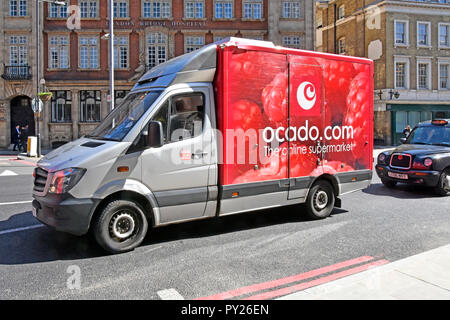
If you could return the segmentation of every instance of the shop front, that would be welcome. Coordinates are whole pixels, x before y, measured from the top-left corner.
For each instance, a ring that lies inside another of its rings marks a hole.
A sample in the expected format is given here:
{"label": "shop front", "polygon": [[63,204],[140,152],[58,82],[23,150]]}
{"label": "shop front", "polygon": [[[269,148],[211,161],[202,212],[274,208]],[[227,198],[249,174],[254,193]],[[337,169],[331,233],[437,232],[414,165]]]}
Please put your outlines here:
{"label": "shop front", "polygon": [[420,122],[428,120],[444,118],[450,118],[450,105],[436,104],[391,104],[387,106],[387,110],[391,112],[391,129],[392,145],[400,145],[400,138],[404,137],[403,131],[408,124],[412,129]]}

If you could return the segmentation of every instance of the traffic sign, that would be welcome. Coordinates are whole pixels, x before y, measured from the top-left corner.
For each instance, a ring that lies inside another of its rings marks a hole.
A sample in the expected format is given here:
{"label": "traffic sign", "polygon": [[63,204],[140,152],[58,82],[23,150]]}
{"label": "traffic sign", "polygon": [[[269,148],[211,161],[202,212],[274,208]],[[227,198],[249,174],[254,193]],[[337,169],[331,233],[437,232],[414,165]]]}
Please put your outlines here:
{"label": "traffic sign", "polygon": [[42,112],[43,108],[43,102],[38,98],[39,103],[36,103],[36,99],[33,99],[31,104],[33,112],[35,113]]}

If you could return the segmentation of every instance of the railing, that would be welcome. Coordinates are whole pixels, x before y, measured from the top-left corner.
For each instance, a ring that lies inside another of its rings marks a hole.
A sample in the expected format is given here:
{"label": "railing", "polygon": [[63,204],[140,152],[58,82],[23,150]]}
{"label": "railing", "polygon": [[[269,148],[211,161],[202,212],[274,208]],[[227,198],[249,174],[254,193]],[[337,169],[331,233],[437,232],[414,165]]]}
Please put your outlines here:
{"label": "railing", "polygon": [[2,76],[3,79],[8,80],[29,80],[32,78],[31,71],[31,67],[27,65],[15,66],[8,66],[4,65],[4,70]]}

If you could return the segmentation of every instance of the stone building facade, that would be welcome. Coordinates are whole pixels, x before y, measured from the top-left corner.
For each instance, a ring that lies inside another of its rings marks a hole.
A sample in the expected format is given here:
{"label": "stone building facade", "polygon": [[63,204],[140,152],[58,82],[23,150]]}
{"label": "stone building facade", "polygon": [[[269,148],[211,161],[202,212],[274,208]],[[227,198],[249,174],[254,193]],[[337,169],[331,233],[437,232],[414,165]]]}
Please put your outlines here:
{"label": "stone building facade", "polygon": [[421,121],[437,118],[450,117],[450,47],[450,0],[413,1],[409,0],[337,0],[327,1],[321,0],[316,3],[316,16],[317,38],[316,49],[320,51],[366,57],[374,60],[375,68],[374,72],[375,142],[388,145],[398,144],[406,124],[413,126]]}
{"label": "stone building facade", "polygon": [[[278,45],[284,45],[306,49],[314,49],[314,0],[275,0],[113,0],[114,4],[114,25],[115,97],[117,105],[133,86],[135,81],[150,68],[171,58],[197,49],[206,44],[231,36],[273,41]],[[41,90],[52,91],[52,101],[46,102],[41,117],[41,131],[43,148],[52,148],[91,132],[109,112],[109,60],[107,35],[109,31],[108,0],[67,0],[68,6],[59,6],[47,2],[41,3],[42,31],[41,52]],[[0,80],[0,86],[5,89],[0,91],[0,148],[9,147],[11,140],[11,132],[16,122],[32,121],[32,115],[25,120],[20,117],[16,104],[24,104],[23,110],[30,111],[29,102],[36,94],[34,67],[30,67],[30,75],[18,81],[4,78]],[[28,65],[35,66],[34,55],[34,0],[5,0],[0,3],[2,34],[3,40],[0,49],[0,60],[5,63],[3,74],[7,74],[8,53],[11,49],[7,39],[10,33],[27,33]],[[11,17],[7,14],[16,4],[26,3],[28,10],[26,17]],[[16,96],[21,96],[26,100],[14,101]]]}
{"label": "stone building facade", "polygon": [[36,79],[32,76],[36,74],[36,63],[35,54],[36,46],[34,32],[36,23],[34,15],[35,9],[35,1],[15,1],[0,1],[0,49],[1,74],[0,83],[0,147],[6,147],[10,145],[12,132],[17,124],[22,125],[28,124],[31,131],[35,128],[34,115],[30,106],[31,101],[30,98],[36,95]]}
{"label": "stone building facade", "polygon": [[274,1],[268,1],[269,8],[268,31],[268,39],[277,45],[309,50],[314,50],[315,32],[314,26],[315,14],[315,1],[308,0],[302,1],[286,1],[276,0]]}

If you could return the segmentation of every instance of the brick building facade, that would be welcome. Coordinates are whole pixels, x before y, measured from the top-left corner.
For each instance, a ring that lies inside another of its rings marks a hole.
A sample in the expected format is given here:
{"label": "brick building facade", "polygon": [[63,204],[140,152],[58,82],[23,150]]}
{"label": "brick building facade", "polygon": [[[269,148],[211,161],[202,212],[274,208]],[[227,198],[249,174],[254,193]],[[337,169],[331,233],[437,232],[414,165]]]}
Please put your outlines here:
{"label": "brick building facade", "polygon": [[[151,67],[179,55],[197,49],[206,44],[231,36],[273,41],[276,44],[308,49],[314,49],[314,0],[292,1],[240,0],[114,0],[114,29],[115,92],[116,104],[131,89],[137,79]],[[42,141],[44,148],[52,148],[88,133],[109,113],[108,98],[109,93],[108,40],[105,36],[109,33],[108,0],[69,0],[70,7],[46,3],[42,4],[41,71],[41,89],[53,92],[52,100],[46,103],[41,115]],[[17,94],[10,92],[0,97],[0,136],[5,136],[0,142],[0,147],[7,147],[10,142],[10,131],[15,122],[12,101]],[[3,24],[10,27],[8,9],[14,1],[19,4],[23,1],[27,3],[30,22],[26,27],[29,33],[28,40],[32,43],[34,36],[31,15],[35,1],[26,0],[4,0]],[[32,71],[29,78],[17,81],[28,90],[18,88],[24,104],[36,95]],[[34,65],[34,48],[29,46],[28,65]],[[0,84],[7,87],[14,86],[11,80],[1,79]],[[3,44],[3,61],[7,61],[8,44]],[[28,115],[27,123],[34,120]],[[2,35],[6,38],[6,28]],[[5,115],[2,122],[2,109]]]}

